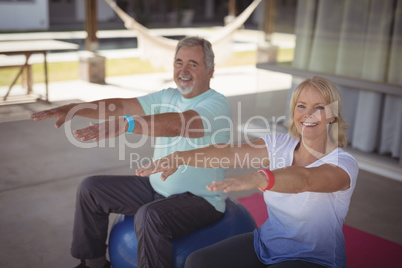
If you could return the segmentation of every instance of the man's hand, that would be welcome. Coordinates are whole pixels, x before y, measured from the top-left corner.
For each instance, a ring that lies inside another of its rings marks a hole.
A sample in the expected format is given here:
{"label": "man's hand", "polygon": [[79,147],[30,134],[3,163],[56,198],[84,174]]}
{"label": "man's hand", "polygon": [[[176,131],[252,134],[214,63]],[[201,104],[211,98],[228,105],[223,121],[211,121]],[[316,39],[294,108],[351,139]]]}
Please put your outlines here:
{"label": "man's hand", "polygon": [[136,170],[136,175],[139,176],[149,176],[149,175],[157,173],[162,172],[161,176],[161,180],[164,181],[171,175],[176,172],[179,166],[180,166],[178,154],[174,153],[167,156],[157,160],[147,165]]}
{"label": "man's hand", "polygon": [[34,113],[30,116],[32,120],[38,121],[51,118],[56,118],[58,119],[55,124],[55,127],[58,128],[63,124],[68,121],[71,120],[74,115],[69,115],[70,110],[74,107],[75,107],[76,104],[70,104],[51,109],[38,112]]}
{"label": "man's hand", "polygon": [[83,141],[87,141],[92,140],[96,142],[105,139],[118,137],[126,132],[127,125],[127,121],[122,117],[117,118],[119,119],[107,121],[98,124],[90,123],[89,127],[73,131],[75,135],[75,138],[79,138]]}

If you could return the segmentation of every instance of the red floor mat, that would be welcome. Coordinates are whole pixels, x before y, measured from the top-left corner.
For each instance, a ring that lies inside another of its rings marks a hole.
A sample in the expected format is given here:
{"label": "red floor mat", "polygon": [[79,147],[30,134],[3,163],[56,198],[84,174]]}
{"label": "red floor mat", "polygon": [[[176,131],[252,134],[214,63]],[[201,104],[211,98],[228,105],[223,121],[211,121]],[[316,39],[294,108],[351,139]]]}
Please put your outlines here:
{"label": "red floor mat", "polygon": [[[343,231],[345,238],[345,246],[347,258],[347,267],[353,268],[388,267],[402,267],[402,263],[401,259],[402,255],[402,245],[398,244],[365,232],[359,230],[350,226],[344,225]],[[262,194],[257,193],[237,200],[247,208],[254,218],[258,227],[261,226],[268,216]]]}

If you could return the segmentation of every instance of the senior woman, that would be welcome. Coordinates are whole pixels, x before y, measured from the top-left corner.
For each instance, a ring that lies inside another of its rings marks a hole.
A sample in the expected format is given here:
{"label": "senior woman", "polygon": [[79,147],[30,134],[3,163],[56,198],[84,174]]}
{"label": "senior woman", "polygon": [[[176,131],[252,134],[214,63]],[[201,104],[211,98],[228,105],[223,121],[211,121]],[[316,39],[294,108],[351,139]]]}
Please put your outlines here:
{"label": "senior woman", "polygon": [[358,173],[358,165],[353,157],[342,149],[347,143],[345,134],[346,124],[342,117],[342,103],[340,94],[336,86],[330,80],[320,77],[312,77],[304,81],[294,89],[290,103],[290,111],[289,130],[287,134],[272,134],[264,136],[251,143],[236,145],[215,145],[190,151],[176,152],[137,170],[137,175],[147,175],[151,173],[162,172],[161,179],[166,180],[168,176],[188,165],[214,168],[236,166],[239,160],[253,167],[269,165],[269,169],[261,169],[257,172],[206,185],[208,190],[229,192],[259,188],[263,193],[269,216],[266,222],[253,232],[236,236],[191,253],[186,262],[186,267],[232,267],[346,267],[346,258],[342,228],[348,210]]}

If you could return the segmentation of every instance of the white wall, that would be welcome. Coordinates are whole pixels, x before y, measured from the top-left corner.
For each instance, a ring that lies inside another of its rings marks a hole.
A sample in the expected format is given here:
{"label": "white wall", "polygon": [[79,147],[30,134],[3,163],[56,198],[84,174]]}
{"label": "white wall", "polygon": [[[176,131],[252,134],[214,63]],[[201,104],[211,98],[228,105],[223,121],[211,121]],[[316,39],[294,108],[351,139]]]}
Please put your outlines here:
{"label": "white wall", "polygon": [[[49,21],[48,0],[36,0],[31,2],[0,2],[0,31],[17,31],[40,30],[49,30]],[[114,12],[104,0],[98,0],[98,21],[106,21],[110,20],[116,16]],[[85,0],[75,0],[76,13],[75,15],[77,22],[84,21],[85,15]]]}
{"label": "white wall", "polygon": [[[103,0],[99,0],[97,1],[98,7],[98,21],[107,21],[112,19],[116,16],[114,12],[107,3]],[[85,19],[85,1],[76,0],[76,17],[77,21],[84,21]]]}
{"label": "white wall", "polygon": [[48,0],[38,0],[30,2],[0,2],[0,31],[19,30],[45,30],[49,28],[48,9]]}

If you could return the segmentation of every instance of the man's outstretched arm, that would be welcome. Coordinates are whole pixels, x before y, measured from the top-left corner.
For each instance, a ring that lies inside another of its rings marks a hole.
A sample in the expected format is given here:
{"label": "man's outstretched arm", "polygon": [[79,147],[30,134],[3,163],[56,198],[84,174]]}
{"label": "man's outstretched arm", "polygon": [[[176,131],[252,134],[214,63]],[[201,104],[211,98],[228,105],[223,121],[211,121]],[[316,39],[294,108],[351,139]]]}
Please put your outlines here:
{"label": "man's outstretched arm", "polygon": [[[179,136],[193,138],[198,138],[204,136],[204,129],[202,120],[198,113],[193,110],[189,110],[182,113],[166,113],[144,116],[133,116],[134,124],[134,128],[133,133],[150,136],[159,137],[174,137]],[[90,140],[97,141],[108,138],[114,138],[128,131],[129,123],[124,117],[119,117],[114,120],[107,121],[102,123],[96,124],[91,123],[89,127],[77,130],[74,131],[75,137],[80,139],[83,141],[88,141]]]}
{"label": "man's outstretched arm", "polygon": [[111,116],[121,116],[127,114],[137,115],[141,116],[145,114],[137,98],[117,98],[113,99],[106,99],[83,103],[73,103],[59,107],[34,113],[31,115],[31,119],[38,121],[51,118],[56,118],[55,128],[58,128],[66,122],[70,120],[75,116],[79,116],[96,119],[107,119]]}

